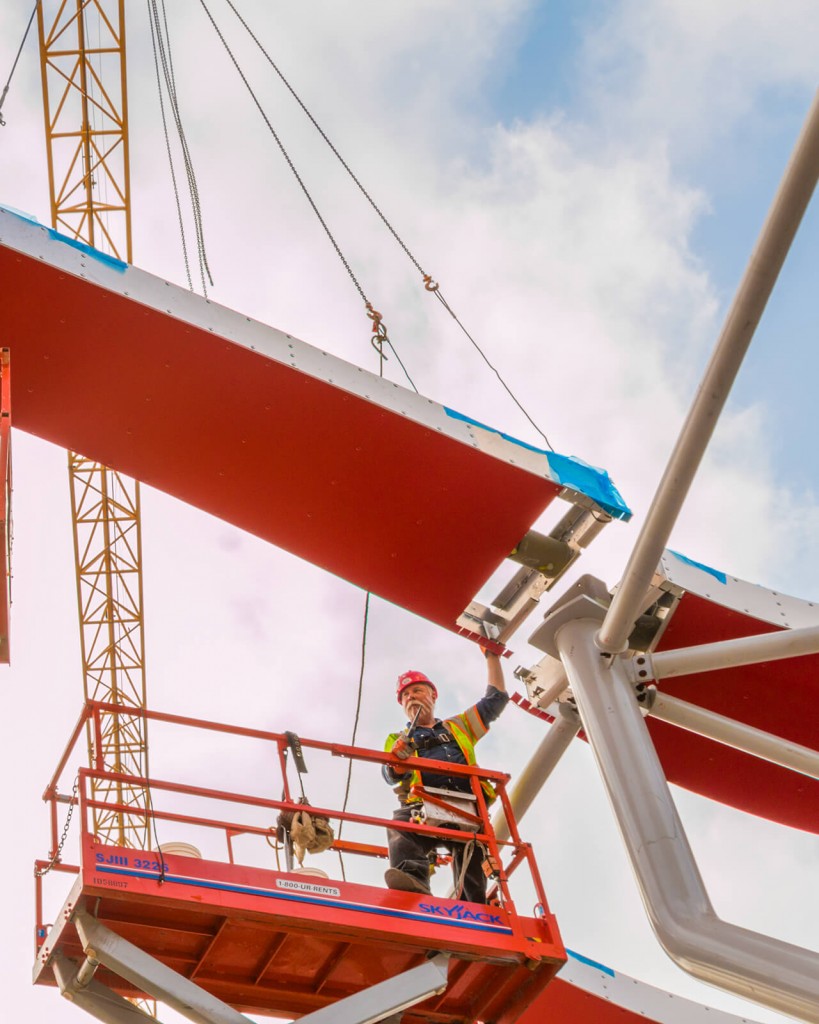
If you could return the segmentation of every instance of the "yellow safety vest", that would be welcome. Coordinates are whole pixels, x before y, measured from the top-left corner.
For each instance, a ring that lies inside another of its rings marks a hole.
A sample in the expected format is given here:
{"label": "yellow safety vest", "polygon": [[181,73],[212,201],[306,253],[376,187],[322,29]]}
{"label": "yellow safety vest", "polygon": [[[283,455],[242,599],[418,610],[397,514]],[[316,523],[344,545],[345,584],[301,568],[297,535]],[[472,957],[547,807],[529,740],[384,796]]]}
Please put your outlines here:
{"label": "yellow safety vest", "polygon": [[[443,720],[442,724],[448,728],[463,754],[468,766],[475,766],[476,762],[474,746],[477,741],[488,732],[488,728],[483,722],[475,705],[463,713],[449,719]],[[411,799],[408,794],[412,786],[421,784],[421,777],[418,771],[414,770],[401,778],[398,788],[407,798],[408,803],[420,802],[420,798]],[[488,804],[496,799],[495,790],[487,780],[481,780],[481,786]],[[391,752],[400,734],[392,732],[387,738],[384,748],[386,752]],[[410,756],[417,757],[419,753],[415,752]]]}

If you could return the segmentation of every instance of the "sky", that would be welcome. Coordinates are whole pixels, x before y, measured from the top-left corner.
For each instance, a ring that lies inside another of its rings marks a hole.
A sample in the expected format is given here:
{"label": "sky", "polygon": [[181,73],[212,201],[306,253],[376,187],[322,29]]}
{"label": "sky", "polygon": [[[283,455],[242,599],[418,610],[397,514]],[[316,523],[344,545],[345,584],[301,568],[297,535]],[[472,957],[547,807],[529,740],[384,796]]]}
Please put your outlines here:
{"label": "sky", "polygon": [[[819,12],[813,0],[625,0],[568,2],[419,0],[411,5],[363,2],[280,5],[245,0],[239,7],[280,68],[554,448],[606,468],[635,514],[631,525],[610,524],[555,592],[589,571],[613,586],[619,578],[816,88]],[[345,742],[351,738],[361,660],[364,593],[162,494],[143,488],[144,615],[149,704],[158,709]],[[197,175],[212,284],[208,297],[375,372],[379,370],[360,298],[195,0],[177,0],[168,11],[180,105]],[[816,600],[819,551],[815,391],[819,310],[815,280],[819,211],[813,200],[669,545],[696,560],[797,597]],[[1,966],[3,991],[20,1018],[70,1023],[80,1011],[29,983],[33,913],[32,862],[48,851],[48,817],[39,798],[81,706],[82,694],[66,454],[18,431],[14,436],[12,667],[3,670],[8,734],[0,755],[6,787],[6,953]],[[542,440],[440,305],[425,293],[417,272],[345,176],[280,84],[235,31],[229,38],[259,98],[421,393],[534,445]],[[784,1019],[691,980],[668,961],[653,939],[589,750],[577,743],[565,756],[524,822],[567,945],[626,974],[759,1022]],[[677,791],[681,813],[718,913],[729,921],[817,949],[819,841]],[[397,723],[393,680],[408,667],[424,670],[439,683],[443,713],[459,711],[483,692],[484,661],[472,646],[374,597],[368,623],[359,742],[377,748]],[[184,287],[186,278],[158,108],[145,5],[127,9],[135,264]],[[0,202],[50,220],[36,41],[29,37],[5,101],[0,136]],[[517,773],[541,738],[542,724],[511,707],[482,744],[481,763]],[[10,71],[31,6],[21,3],[0,8],[0,80]],[[258,780],[258,766],[191,751],[189,766],[200,778]],[[517,636],[506,673],[541,657],[526,641],[538,615]],[[390,793],[356,774],[353,786],[387,814]],[[210,0],[213,16],[230,25],[227,5]],[[394,356],[384,375],[407,383]],[[331,791],[341,780],[315,774]]]}

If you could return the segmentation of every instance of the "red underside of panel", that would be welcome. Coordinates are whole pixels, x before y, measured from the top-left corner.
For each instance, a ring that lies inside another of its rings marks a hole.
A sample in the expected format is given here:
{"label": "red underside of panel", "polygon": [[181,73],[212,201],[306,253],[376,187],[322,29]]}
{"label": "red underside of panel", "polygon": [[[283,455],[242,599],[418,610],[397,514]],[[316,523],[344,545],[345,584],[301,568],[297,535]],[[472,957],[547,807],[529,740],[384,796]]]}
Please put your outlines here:
{"label": "red underside of panel", "polygon": [[[649,717],[648,725],[669,779],[681,786],[753,814],[810,832],[819,832],[819,781],[748,755]],[[660,691],[815,750],[819,731],[817,712],[819,705],[819,654],[659,681]],[[688,592],[675,611],[657,649],[668,650],[775,631],[776,627],[725,608]]]}
{"label": "red underside of panel", "polygon": [[643,1024],[658,1024],[642,1013],[622,1008],[609,1000],[587,992],[557,977],[539,996],[518,1020],[517,1024],[585,1024],[627,1024],[631,1022]]}
{"label": "red underside of panel", "polygon": [[480,588],[558,492],[558,486],[292,368],[0,246],[3,301],[0,307],[0,342],[11,348],[15,426],[118,470],[265,539],[326,570],[449,629]]}

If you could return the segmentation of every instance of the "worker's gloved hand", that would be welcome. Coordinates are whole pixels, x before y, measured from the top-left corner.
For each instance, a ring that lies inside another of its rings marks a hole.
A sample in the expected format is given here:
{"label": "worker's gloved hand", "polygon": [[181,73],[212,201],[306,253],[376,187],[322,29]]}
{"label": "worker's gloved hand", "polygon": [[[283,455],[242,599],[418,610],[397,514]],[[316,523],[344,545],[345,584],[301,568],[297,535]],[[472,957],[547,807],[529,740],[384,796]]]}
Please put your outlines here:
{"label": "worker's gloved hand", "polygon": [[405,733],[401,733],[398,737],[392,749],[392,753],[399,758],[403,760],[409,758],[415,752],[415,746],[413,742]]}

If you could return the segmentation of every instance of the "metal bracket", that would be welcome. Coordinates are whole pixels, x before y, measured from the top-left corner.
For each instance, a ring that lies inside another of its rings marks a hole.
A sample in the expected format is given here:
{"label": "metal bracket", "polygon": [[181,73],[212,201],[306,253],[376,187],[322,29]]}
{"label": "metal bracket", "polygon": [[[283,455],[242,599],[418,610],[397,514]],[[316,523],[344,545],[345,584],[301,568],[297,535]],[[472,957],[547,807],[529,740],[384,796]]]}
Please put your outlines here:
{"label": "metal bracket", "polygon": [[456,622],[460,629],[489,639],[499,644],[504,644],[536,608],[542,595],[560,579],[611,518],[597,509],[590,509],[576,502],[547,535],[530,530],[507,557],[522,566],[496,597],[490,607],[472,601]]}
{"label": "metal bracket", "polygon": [[[197,1024],[252,1024],[248,1018],[112,931],[83,910],[74,914],[73,921],[89,962],[102,964],[116,974]],[[447,989],[448,956],[437,954],[420,965],[300,1018],[303,1024],[375,1024]],[[75,1001],[107,1024],[141,1024],[145,1016],[124,1015],[121,998],[92,979],[85,985],[76,982],[85,965],[72,974],[62,963],[64,991],[71,991]],[[112,1012],[104,1017],[106,1000],[112,1003]]]}

